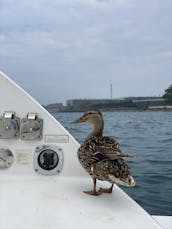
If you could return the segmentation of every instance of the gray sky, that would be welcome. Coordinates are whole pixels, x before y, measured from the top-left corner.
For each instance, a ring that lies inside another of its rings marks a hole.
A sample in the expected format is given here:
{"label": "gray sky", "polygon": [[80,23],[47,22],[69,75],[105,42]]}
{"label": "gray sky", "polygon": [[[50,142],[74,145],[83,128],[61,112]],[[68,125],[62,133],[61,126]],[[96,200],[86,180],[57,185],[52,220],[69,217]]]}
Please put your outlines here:
{"label": "gray sky", "polygon": [[76,98],[110,98],[110,84],[113,83],[113,97],[116,98],[130,96],[147,96],[162,95],[164,91],[172,82],[172,0],[166,0],[64,0],[0,0],[0,70],[7,74],[42,104],[47,104],[53,102],[63,102],[67,99]]}

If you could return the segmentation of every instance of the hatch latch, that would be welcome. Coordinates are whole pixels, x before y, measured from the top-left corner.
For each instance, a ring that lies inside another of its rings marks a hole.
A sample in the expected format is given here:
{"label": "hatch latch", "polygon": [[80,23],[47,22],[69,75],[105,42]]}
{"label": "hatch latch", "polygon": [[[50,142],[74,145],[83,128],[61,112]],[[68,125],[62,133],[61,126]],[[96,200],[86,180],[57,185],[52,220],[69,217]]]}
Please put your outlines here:
{"label": "hatch latch", "polygon": [[3,116],[0,116],[0,139],[6,139],[19,138],[20,132],[20,118],[15,116],[15,112],[11,111],[8,111],[4,112]]}
{"label": "hatch latch", "polygon": [[38,114],[34,113],[28,113],[26,118],[23,118],[21,121],[21,139],[24,140],[41,140],[42,138],[43,123],[43,119],[38,118]]}

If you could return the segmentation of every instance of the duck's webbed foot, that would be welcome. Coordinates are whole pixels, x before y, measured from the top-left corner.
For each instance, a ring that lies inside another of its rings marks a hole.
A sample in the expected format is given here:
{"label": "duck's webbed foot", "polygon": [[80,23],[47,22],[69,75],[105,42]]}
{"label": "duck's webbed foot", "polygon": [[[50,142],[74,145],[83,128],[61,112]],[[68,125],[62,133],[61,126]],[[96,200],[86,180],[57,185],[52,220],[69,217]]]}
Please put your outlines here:
{"label": "duck's webbed foot", "polygon": [[114,184],[112,184],[110,188],[100,188],[98,192],[101,193],[110,193],[108,194],[112,193],[113,188]]}
{"label": "duck's webbed foot", "polygon": [[89,191],[84,191],[84,193],[95,196],[101,195],[103,192],[96,191],[96,180],[97,179],[93,178],[93,190]]}
{"label": "duck's webbed foot", "polygon": [[97,191],[99,192],[92,190],[90,191],[82,191],[85,193],[90,195],[97,196],[102,194],[102,192]]}

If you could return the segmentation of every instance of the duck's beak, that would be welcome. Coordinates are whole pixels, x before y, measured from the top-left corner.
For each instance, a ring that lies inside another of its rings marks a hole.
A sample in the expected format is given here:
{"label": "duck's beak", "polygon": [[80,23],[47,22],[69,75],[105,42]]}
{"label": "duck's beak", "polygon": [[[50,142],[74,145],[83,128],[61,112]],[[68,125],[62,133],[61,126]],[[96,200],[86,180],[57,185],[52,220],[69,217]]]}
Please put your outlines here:
{"label": "duck's beak", "polygon": [[87,118],[84,116],[80,117],[80,118],[75,120],[71,122],[71,124],[75,124],[82,123],[87,121]]}

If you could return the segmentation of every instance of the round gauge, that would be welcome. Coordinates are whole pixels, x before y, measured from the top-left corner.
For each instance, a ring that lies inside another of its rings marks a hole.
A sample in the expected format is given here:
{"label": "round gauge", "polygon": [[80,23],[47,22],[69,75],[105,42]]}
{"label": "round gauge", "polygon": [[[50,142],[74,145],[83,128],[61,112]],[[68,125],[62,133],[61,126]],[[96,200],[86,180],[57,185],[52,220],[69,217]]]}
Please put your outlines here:
{"label": "round gauge", "polygon": [[6,169],[10,167],[13,163],[14,159],[14,157],[12,153],[9,149],[2,149],[1,147],[0,152],[0,169]]}
{"label": "round gauge", "polygon": [[38,159],[38,163],[41,168],[46,170],[50,170],[54,169],[57,165],[59,161],[59,158],[57,154],[54,150],[50,149],[46,149],[44,150],[39,154]]}
{"label": "round gauge", "polygon": [[63,152],[61,148],[56,145],[40,145],[36,147],[33,157],[33,167],[35,171],[43,175],[55,175],[60,173],[62,169],[64,157],[63,159]]}

